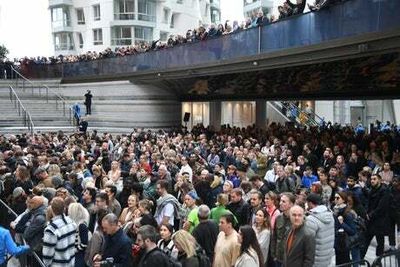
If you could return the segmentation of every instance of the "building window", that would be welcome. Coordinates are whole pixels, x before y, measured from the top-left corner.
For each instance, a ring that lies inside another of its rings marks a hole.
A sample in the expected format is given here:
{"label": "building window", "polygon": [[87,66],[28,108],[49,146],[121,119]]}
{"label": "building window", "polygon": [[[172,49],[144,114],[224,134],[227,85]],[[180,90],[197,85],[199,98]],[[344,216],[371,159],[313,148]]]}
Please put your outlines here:
{"label": "building window", "polygon": [[167,32],[160,32],[160,41],[165,42],[167,41],[169,33]]}
{"label": "building window", "polygon": [[55,33],[54,36],[55,51],[66,50],[73,50],[74,48],[74,44],[73,40],[72,33],[67,33],[64,32],[60,33]]}
{"label": "building window", "polygon": [[134,34],[135,32],[135,44],[140,44],[138,43],[145,42],[150,43],[153,39],[153,29],[148,27],[135,27]]}
{"label": "building window", "polygon": [[94,14],[93,16],[95,21],[102,19],[101,18],[100,7],[99,3],[98,5],[94,5],[93,8],[93,14]]}
{"label": "building window", "polygon": [[148,21],[155,22],[156,20],[155,14],[156,10],[156,5],[154,1],[150,0],[138,0],[138,20]]}
{"label": "building window", "polygon": [[102,29],[93,29],[93,40],[94,45],[101,45],[103,44],[103,40]]}
{"label": "building window", "polygon": [[219,23],[220,21],[220,14],[219,10],[215,9],[212,9],[211,16],[211,22],[214,23]]}
{"label": "building window", "polygon": [[86,24],[85,23],[84,9],[83,11],[83,9],[76,9],[77,19],[77,24],[82,25]]}
{"label": "building window", "polygon": [[163,11],[163,23],[167,24],[169,19],[170,11],[170,9],[164,8]]}
{"label": "building window", "polygon": [[176,15],[177,16],[179,15],[175,14],[172,14],[171,18],[170,27],[170,28],[174,28],[175,26]]}
{"label": "building window", "polygon": [[206,4],[206,6],[204,12],[204,17],[207,17],[209,13],[210,8],[209,4]]}
{"label": "building window", "polygon": [[52,26],[55,27],[60,27],[71,26],[71,23],[69,9],[68,7],[58,7],[56,8],[52,8],[51,10],[51,14]]}
{"label": "building window", "polygon": [[82,33],[78,33],[79,48],[83,48],[84,44],[84,42],[83,38]]}
{"label": "building window", "polygon": [[126,27],[112,27],[111,30],[112,31],[111,34],[112,37],[111,44],[115,46],[130,45],[132,44],[132,27],[128,26],[124,26]]}
{"label": "building window", "polygon": [[114,19],[119,20],[134,20],[135,4],[134,0],[116,0],[114,3]]}
{"label": "building window", "polygon": [[182,0],[177,0],[178,5],[179,4],[183,4],[184,1]]}

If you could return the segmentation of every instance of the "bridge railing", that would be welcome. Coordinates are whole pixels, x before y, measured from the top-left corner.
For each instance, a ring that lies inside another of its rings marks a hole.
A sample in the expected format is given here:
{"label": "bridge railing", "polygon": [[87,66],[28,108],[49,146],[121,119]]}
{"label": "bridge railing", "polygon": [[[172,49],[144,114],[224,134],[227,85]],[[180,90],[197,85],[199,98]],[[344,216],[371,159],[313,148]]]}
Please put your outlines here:
{"label": "bridge railing", "polygon": [[[111,58],[82,62],[47,65],[34,65],[22,66],[22,71],[38,78],[60,77],[64,78],[83,77],[102,75],[120,75],[144,71],[159,71],[167,69],[192,67],[197,66],[205,66],[226,61],[233,62],[242,58],[260,55],[292,48],[319,44],[328,41],[337,40],[342,38],[353,37],[363,34],[394,30],[400,28],[400,17],[397,13],[400,8],[400,1],[386,0],[348,0],[317,12],[311,12],[292,17],[259,27],[241,31],[221,37],[193,43],[189,43],[165,49],[128,56]],[[249,64],[249,70],[257,65]]]}

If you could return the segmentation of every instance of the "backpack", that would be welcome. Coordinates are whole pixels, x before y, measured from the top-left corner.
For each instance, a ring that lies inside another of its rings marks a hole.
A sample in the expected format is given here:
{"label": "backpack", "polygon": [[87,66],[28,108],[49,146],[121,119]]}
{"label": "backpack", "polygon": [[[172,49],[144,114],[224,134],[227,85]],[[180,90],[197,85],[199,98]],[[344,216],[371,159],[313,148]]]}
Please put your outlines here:
{"label": "backpack", "polygon": [[200,267],[211,267],[211,263],[210,260],[203,249],[198,249],[196,252],[196,256],[198,260],[199,264]]}
{"label": "backpack", "polygon": [[349,244],[350,248],[352,248],[364,244],[364,240],[366,229],[366,224],[365,219],[359,216],[356,216],[354,219],[354,223],[356,227],[356,234],[352,236],[349,236]]}

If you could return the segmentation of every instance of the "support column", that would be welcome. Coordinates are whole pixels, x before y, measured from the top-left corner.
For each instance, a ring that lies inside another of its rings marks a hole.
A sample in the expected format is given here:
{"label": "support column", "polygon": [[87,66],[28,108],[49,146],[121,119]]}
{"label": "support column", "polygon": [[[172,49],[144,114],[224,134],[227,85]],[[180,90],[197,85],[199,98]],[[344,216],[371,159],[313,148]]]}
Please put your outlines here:
{"label": "support column", "polygon": [[256,106],[255,123],[257,128],[263,129],[263,130],[267,128],[267,105],[266,100],[262,99],[258,99],[260,100],[256,100]]}
{"label": "support column", "polygon": [[210,109],[209,112],[209,119],[210,117],[209,123],[212,129],[216,131],[219,131],[221,128],[221,123],[222,117],[221,119],[222,110],[222,106],[221,101],[210,101],[209,104]]}

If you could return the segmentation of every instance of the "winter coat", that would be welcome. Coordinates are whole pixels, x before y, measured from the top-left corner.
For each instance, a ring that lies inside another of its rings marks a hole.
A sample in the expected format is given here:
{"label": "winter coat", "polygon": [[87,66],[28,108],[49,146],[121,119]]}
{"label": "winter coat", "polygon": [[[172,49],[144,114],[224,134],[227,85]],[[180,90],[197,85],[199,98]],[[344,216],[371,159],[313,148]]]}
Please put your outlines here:
{"label": "winter coat", "polygon": [[367,228],[369,233],[373,235],[380,234],[387,235],[391,228],[387,226],[390,225],[389,211],[390,203],[390,194],[387,189],[386,185],[382,184],[377,188],[372,188],[368,195],[368,207],[367,212],[369,219],[367,222]]}
{"label": "winter coat", "polygon": [[314,267],[322,267],[326,266],[327,262],[330,262],[331,258],[335,254],[334,250],[335,230],[335,221],[332,212],[328,210],[326,206],[320,205],[310,210],[309,216],[307,216],[305,224],[307,229],[315,235],[315,254]]}

